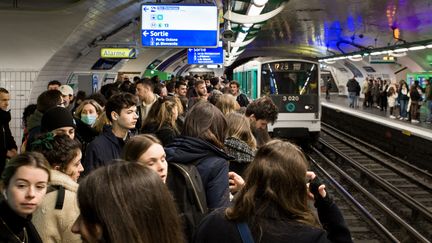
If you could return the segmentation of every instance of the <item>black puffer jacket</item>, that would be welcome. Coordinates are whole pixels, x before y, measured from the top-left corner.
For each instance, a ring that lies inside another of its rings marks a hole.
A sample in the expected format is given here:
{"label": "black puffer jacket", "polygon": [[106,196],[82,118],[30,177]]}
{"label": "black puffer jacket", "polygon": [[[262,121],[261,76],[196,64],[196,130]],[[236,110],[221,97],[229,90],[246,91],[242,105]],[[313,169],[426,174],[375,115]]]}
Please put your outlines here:
{"label": "black puffer jacket", "polygon": [[9,123],[11,120],[11,116],[10,112],[5,111],[1,109],[0,110],[0,173],[1,173],[5,164],[7,151],[13,149],[17,149],[17,146],[13,137],[10,130]]}
{"label": "black puffer jacket", "polygon": [[206,193],[207,206],[210,210],[228,205],[229,201],[229,186],[228,175],[229,169],[227,161],[233,159],[222,150],[210,143],[198,138],[183,136],[181,136],[174,139],[172,143],[165,148],[168,163],[173,162],[186,164],[191,163],[198,162],[196,166],[200,174]]}

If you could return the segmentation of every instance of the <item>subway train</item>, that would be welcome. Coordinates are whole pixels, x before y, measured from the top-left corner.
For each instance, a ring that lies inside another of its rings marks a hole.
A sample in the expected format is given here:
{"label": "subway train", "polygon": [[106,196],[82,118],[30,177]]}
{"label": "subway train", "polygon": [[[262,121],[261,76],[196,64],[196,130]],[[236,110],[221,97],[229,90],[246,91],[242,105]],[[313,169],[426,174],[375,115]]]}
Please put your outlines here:
{"label": "subway train", "polygon": [[317,141],[321,127],[320,122],[321,115],[320,98],[320,89],[319,85],[320,71],[319,64],[316,60],[310,59],[263,57],[250,60],[233,70],[233,78],[239,82],[243,93],[252,99],[254,99],[264,96],[270,96],[279,109],[279,115],[277,121],[268,128],[274,137],[293,139],[298,139],[306,141]]}

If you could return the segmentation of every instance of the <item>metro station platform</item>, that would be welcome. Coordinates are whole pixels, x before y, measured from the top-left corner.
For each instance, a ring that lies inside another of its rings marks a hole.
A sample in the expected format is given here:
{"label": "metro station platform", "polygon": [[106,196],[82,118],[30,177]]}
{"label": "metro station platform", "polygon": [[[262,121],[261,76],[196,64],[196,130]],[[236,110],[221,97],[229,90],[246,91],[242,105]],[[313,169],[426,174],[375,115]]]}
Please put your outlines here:
{"label": "metro station platform", "polygon": [[428,124],[424,122],[427,116],[427,109],[422,106],[420,118],[421,123],[415,124],[408,121],[404,121],[389,118],[389,109],[385,112],[376,108],[362,107],[363,100],[359,100],[359,108],[349,108],[347,96],[331,95],[330,99],[325,99],[325,95],[321,97],[322,111],[322,121],[328,124],[344,131],[349,134],[369,143],[391,154],[427,170],[432,172],[432,141],[432,124]]}

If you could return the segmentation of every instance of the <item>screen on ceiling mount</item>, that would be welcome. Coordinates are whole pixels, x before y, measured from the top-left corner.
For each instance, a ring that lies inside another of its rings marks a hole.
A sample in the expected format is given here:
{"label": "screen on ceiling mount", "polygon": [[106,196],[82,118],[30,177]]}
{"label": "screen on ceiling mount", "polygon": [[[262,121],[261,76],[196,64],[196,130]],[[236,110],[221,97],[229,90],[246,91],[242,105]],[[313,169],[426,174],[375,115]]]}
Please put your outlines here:
{"label": "screen on ceiling mount", "polygon": [[165,47],[174,48],[197,47],[217,47],[218,43],[218,10],[216,5],[196,5],[174,4],[151,4],[147,3],[141,5],[141,42],[143,47]]}

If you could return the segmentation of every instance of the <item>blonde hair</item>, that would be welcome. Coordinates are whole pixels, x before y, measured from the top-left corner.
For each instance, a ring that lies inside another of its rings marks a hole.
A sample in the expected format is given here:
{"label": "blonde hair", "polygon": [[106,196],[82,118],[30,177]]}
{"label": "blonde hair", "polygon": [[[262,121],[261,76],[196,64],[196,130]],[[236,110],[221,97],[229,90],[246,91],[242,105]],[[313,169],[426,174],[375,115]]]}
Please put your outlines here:
{"label": "blonde hair", "polygon": [[253,134],[252,133],[250,126],[250,122],[248,118],[241,114],[237,113],[233,112],[235,113],[231,113],[226,116],[228,127],[226,132],[227,136],[225,137],[233,137],[245,142],[246,143],[253,149],[256,149],[257,145],[256,140]]}
{"label": "blonde hair", "polygon": [[103,108],[96,101],[92,99],[88,99],[81,102],[81,103],[77,108],[74,113],[74,117],[78,119],[81,119],[81,114],[85,105],[90,104],[95,107],[95,109],[99,117],[103,112]]}
{"label": "blonde hair", "polygon": [[175,100],[178,98],[174,97],[167,97],[163,98],[158,99],[161,103],[160,108],[157,114],[155,119],[158,124],[158,129],[160,129],[163,125],[167,124],[175,130],[175,132],[179,133],[176,122],[176,118],[173,116],[174,112],[174,109],[177,108],[178,114],[180,114],[179,107],[179,103]]}
{"label": "blonde hair", "polygon": [[103,132],[103,127],[106,125],[110,125],[111,123],[108,119],[105,112],[102,112],[97,118],[95,124],[93,126],[96,131],[100,134]]}
{"label": "blonde hair", "polygon": [[240,107],[234,96],[230,94],[222,94],[218,99],[216,103],[216,107],[220,109],[224,115],[226,115],[230,113],[232,113],[239,109]]}

